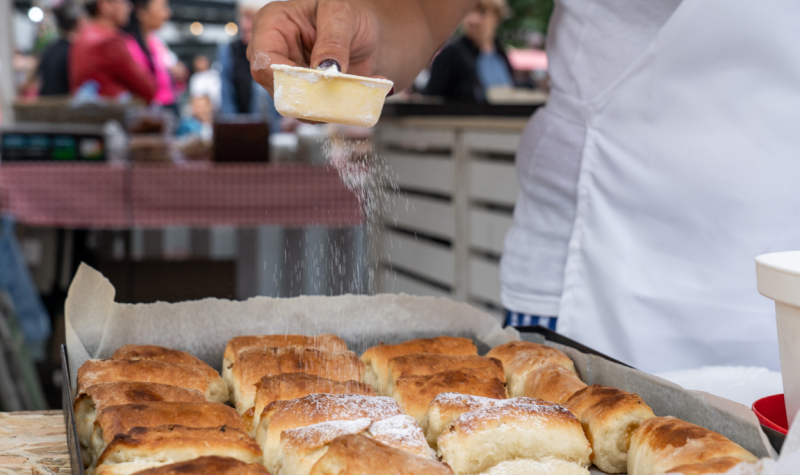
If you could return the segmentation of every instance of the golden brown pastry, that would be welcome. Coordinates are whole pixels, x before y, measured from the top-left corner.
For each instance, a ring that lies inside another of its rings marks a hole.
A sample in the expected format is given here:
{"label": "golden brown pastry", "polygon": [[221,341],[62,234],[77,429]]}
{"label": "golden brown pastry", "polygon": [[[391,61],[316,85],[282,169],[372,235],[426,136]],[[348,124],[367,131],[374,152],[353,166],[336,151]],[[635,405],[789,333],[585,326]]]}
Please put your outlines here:
{"label": "golden brown pastry", "polygon": [[[227,382],[231,383],[230,372],[233,364],[241,352],[255,349],[278,348],[291,347],[295,346],[313,348],[325,351],[348,351],[346,344],[338,335],[326,334],[311,336],[292,334],[277,334],[275,335],[251,335],[235,337],[228,342],[223,356],[222,377]],[[229,390],[233,392],[233,387],[229,385]]]}
{"label": "golden brown pastry", "polygon": [[555,458],[586,467],[590,465],[591,448],[576,417],[563,407],[555,405],[536,405],[512,403],[463,414],[450,425],[438,439],[438,452],[443,462],[448,463],[456,475],[479,473],[504,461],[519,459],[541,460],[547,458]]}
{"label": "golden brown pastry", "polygon": [[261,417],[257,432],[257,440],[261,447],[264,454],[264,463],[270,472],[274,472],[274,461],[280,446],[280,436],[284,431],[330,421],[352,420],[366,418],[377,421],[404,414],[393,399],[386,397],[374,397],[354,395],[315,394],[288,401],[276,401],[266,407]]}
{"label": "golden brown pastry", "polygon": [[305,373],[339,381],[360,381],[363,370],[363,364],[355,353],[350,351],[332,352],[302,347],[287,347],[285,348],[269,348],[248,350],[240,353],[230,372],[231,384],[233,388],[232,399],[238,412],[242,415],[255,405],[257,385],[263,377],[287,373]]}
{"label": "golden brown pastry", "polygon": [[324,455],[332,441],[337,437],[348,434],[361,434],[372,438],[394,448],[422,457],[435,460],[435,455],[426,442],[423,432],[415,420],[406,414],[378,421],[373,421],[367,418],[350,421],[333,421],[285,431],[281,435],[280,449],[274,462],[276,475],[308,475],[313,465]]}
{"label": "golden brown pastry", "polygon": [[436,440],[452,422],[465,413],[511,403],[541,405],[554,405],[542,400],[530,398],[496,399],[449,392],[439,394],[432,400],[422,421],[421,426],[431,447],[436,448]]}
{"label": "golden brown pastry", "polygon": [[388,363],[389,373],[388,377],[387,390],[390,394],[393,392],[395,380],[400,377],[407,376],[421,376],[465,368],[485,368],[495,372],[498,378],[505,383],[505,376],[501,362],[497,359],[471,355],[446,355],[427,353],[418,353],[391,358]]}
{"label": "golden brown pastry", "polygon": [[540,460],[524,459],[520,459],[505,461],[492,467],[480,475],[589,475],[590,471],[586,468],[580,465],[570,462],[553,458],[547,458]]}
{"label": "golden brown pastry", "polygon": [[[183,462],[165,465],[137,472],[138,475],[270,475],[268,471],[262,465],[243,462],[239,460],[227,457],[211,456],[206,456]],[[111,470],[99,472],[96,475],[128,475],[130,473],[118,472]]]}
{"label": "golden brown pastry", "polygon": [[507,396],[504,383],[496,376],[496,370],[485,368],[466,368],[422,376],[405,376],[396,380],[392,396],[406,413],[421,423],[431,402],[438,395],[445,392],[452,392],[496,399],[505,399]]}
{"label": "golden brown pastry", "polygon": [[537,398],[556,403],[561,404],[565,402],[576,392],[587,386],[577,375],[561,365],[553,363],[542,366],[528,373],[524,380],[521,396]]}
{"label": "golden brown pastry", "polygon": [[489,351],[486,356],[496,358],[502,362],[505,372],[508,385],[508,389],[510,397],[517,397],[524,396],[523,389],[525,380],[529,372],[547,364],[559,364],[577,375],[573,362],[567,355],[556,349],[543,345],[525,341],[514,341],[496,347]]}
{"label": "golden brown pastry", "polygon": [[116,350],[112,355],[110,359],[119,360],[127,360],[131,361],[142,360],[154,360],[174,364],[179,364],[196,367],[204,371],[210,379],[220,377],[219,373],[203,361],[186,352],[153,345],[124,345]]}
{"label": "golden brown pastry", "polygon": [[683,465],[670,469],[670,472],[677,474],[688,475],[701,475],[720,474],[727,473],[731,468],[744,462],[740,459],[732,457],[719,457],[700,463],[696,463]]}
{"label": "golden brown pastry", "polygon": [[342,435],[333,440],[324,456],[312,467],[310,475],[454,475],[447,465],[433,460],[412,455],[406,452],[386,445],[373,439],[358,434]]}
{"label": "golden brown pastry", "polygon": [[608,473],[625,473],[627,469],[628,450],[630,446],[631,437],[643,422],[656,416],[652,410],[638,395],[625,392],[615,388],[596,385],[591,385],[575,393],[564,405],[577,416],[593,448],[592,461],[601,470]]}
{"label": "golden brown pastry", "polygon": [[221,380],[211,381],[203,370],[192,366],[172,364],[154,360],[133,360],[135,361],[106,359],[107,360],[88,360],[79,368],[77,378],[77,390],[79,395],[89,387],[96,384],[123,381],[157,383],[198,390],[211,402],[228,402],[228,393],[225,385]]}
{"label": "golden brown pastry", "polygon": [[369,386],[354,380],[348,381],[338,381],[304,373],[285,373],[277,375],[264,377],[257,383],[255,404],[254,408],[248,409],[242,417],[250,434],[254,436],[263,409],[272,402],[294,399],[317,393],[336,394],[358,394],[366,396],[376,396],[374,390]]}
{"label": "golden brown pastry", "polygon": [[362,354],[361,359],[365,365],[364,382],[373,386],[379,395],[392,395],[388,390],[388,382],[389,374],[388,363],[391,358],[418,353],[429,353],[455,355],[477,355],[477,349],[473,341],[467,338],[443,336],[435,338],[416,339],[393,345],[380,345],[369,348]]}
{"label": "golden brown pastry", "polygon": [[245,432],[243,424],[233,408],[217,403],[154,402],[147,403],[119,405],[106,408],[97,415],[91,441],[92,462],[96,461],[105,448],[117,434],[126,434],[135,427],[156,427],[166,425],[182,425],[192,427],[220,427],[225,426]]}
{"label": "golden brown pastry", "polygon": [[[655,417],[644,422],[632,437],[627,466],[629,475],[649,475],[667,473],[678,467],[694,464],[702,464],[724,457],[735,459],[744,462],[754,462],[758,459],[745,449],[720,434],[673,417]],[[731,461],[717,461],[713,463],[724,465]],[[699,466],[694,468],[700,470]]]}
{"label": "golden brown pastry", "polygon": [[183,402],[207,402],[205,396],[196,390],[155,383],[127,382],[116,382],[112,383],[102,383],[90,386],[76,398],[73,406],[79,442],[82,450],[83,462],[87,467],[91,462],[90,448],[92,432],[97,413],[110,406],[125,404],[162,401]]}
{"label": "golden brown pastry", "polygon": [[217,427],[199,428],[174,425],[166,425],[150,428],[135,427],[125,434],[117,434],[101,454],[96,462],[98,473],[117,465],[116,470],[127,471],[143,470],[155,464],[164,465],[212,455],[233,458],[248,463],[261,463],[263,453],[254,439],[242,431],[227,426]]}

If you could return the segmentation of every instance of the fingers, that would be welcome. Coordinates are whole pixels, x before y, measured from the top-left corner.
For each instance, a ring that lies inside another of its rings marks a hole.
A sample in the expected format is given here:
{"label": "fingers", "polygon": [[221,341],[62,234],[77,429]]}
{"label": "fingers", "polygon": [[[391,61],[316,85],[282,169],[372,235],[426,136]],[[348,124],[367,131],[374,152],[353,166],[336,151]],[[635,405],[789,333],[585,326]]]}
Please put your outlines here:
{"label": "fingers", "polygon": [[336,61],[340,66],[341,72],[345,73],[349,70],[352,43],[357,31],[356,19],[357,15],[351,3],[340,0],[325,0],[318,3],[316,15],[316,38],[310,60],[310,68],[317,68],[323,61],[330,60]]}
{"label": "fingers", "polygon": [[313,27],[307,19],[308,15],[304,15],[301,7],[307,2],[276,2],[267,5],[259,11],[253,21],[253,35],[247,51],[247,56],[250,61],[251,73],[254,79],[266,89],[272,95],[274,91],[273,74],[270,66],[274,64],[285,64],[293,66],[307,66],[307,60],[304,56],[303,37],[309,31],[313,31]]}

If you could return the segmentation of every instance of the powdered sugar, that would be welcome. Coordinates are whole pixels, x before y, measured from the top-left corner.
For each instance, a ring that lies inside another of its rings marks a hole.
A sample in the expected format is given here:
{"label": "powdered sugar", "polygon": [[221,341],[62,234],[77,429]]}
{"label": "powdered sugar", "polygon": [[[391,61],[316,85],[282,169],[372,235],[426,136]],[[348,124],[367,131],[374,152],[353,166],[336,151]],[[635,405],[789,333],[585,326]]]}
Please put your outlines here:
{"label": "powdered sugar", "polygon": [[336,437],[347,434],[355,434],[360,433],[368,429],[373,421],[367,417],[353,420],[344,420],[325,422],[304,427],[284,431],[281,435],[281,440],[285,443],[287,447],[300,446],[304,446],[309,449],[319,448],[332,442]]}
{"label": "powdered sugar", "polygon": [[454,409],[463,408],[469,412],[485,408],[501,406],[515,403],[519,404],[542,405],[554,405],[554,404],[535,398],[528,398],[524,397],[508,399],[498,399],[455,393],[441,393],[434,398],[431,404],[433,406],[438,406],[444,409]]}
{"label": "powdered sugar", "polygon": [[422,456],[430,456],[431,453],[422,430],[415,419],[407,415],[400,415],[374,422],[369,429],[370,435],[375,439],[387,445],[404,450]]}
{"label": "powdered sugar", "polygon": [[515,423],[541,428],[548,422],[553,422],[557,420],[566,421],[575,424],[580,428],[580,424],[575,416],[565,408],[557,405],[544,405],[522,404],[515,401],[501,406],[490,407],[476,411],[464,413],[452,423],[451,427],[457,431],[466,434],[477,432],[495,424],[513,421]]}
{"label": "powdered sugar", "polygon": [[263,70],[268,68],[271,63],[271,59],[269,55],[265,52],[257,51],[254,55],[253,59],[251,62],[251,68],[254,70]]}
{"label": "powdered sugar", "polygon": [[397,415],[401,416],[402,412],[394,399],[387,397],[352,395],[314,394],[306,397],[273,403],[275,410],[270,420],[275,421],[283,417],[313,421],[350,420],[358,418],[369,418],[373,420],[380,420]]}

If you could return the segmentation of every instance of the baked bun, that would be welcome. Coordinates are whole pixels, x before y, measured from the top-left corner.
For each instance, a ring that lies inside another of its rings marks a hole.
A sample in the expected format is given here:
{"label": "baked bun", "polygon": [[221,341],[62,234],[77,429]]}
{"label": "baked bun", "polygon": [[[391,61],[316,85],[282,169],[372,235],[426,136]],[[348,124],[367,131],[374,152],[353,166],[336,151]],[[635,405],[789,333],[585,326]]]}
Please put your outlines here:
{"label": "baked bun", "polygon": [[576,374],[559,364],[551,363],[540,367],[528,373],[523,382],[522,391],[521,396],[536,398],[560,404],[564,403],[576,392],[588,386],[587,384],[580,380]]}
{"label": "baked bun", "polygon": [[115,465],[121,465],[118,469],[126,470],[138,467],[142,470],[150,467],[154,463],[165,465],[211,455],[230,457],[248,463],[261,463],[262,455],[261,450],[255,440],[244,432],[237,429],[227,427],[197,428],[175,425],[167,425],[151,428],[135,427],[126,434],[117,434],[99,457],[96,463],[98,472]]}
{"label": "baked bun", "polygon": [[348,381],[338,381],[304,373],[286,373],[277,375],[263,377],[256,385],[256,393],[255,406],[245,412],[242,417],[251,435],[255,436],[255,431],[264,408],[271,403],[276,401],[289,400],[319,393],[334,394],[358,394],[366,396],[376,396],[372,387],[354,380]]}
{"label": "baked bun", "polygon": [[351,421],[333,421],[285,431],[281,435],[281,445],[274,463],[276,475],[307,475],[315,463],[324,455],[332,441],[337,437],[348,434],[362,434],[375,439],[391,447],[422,457],[435,460],[435,455],[426,443],[422,430],[414,419],[406,415],[401,415],[378,421],[364,418]]}
{"label": "baked bun", "polygon": [[211,382],[215,384],[224,384],[219,373],[206,363],[192,355],[186,352],[153,345],[124,345],[116,350],[111,357],[111,359],[132,361],[141,360],[152,360],[195,367],[203,371]]}
{"label": "baked bun", "polygon": [[380,345],[369,348],[362,354],[361,359],[365,365],[364,377],[362,381],[373,386],[379,395],[392,395],[388,390],[388,382],[389,374],[388,363],[391,358],[418,353],[428,353],[454,355],[477,355],[477,349],[473,341],[467,338],[442,336],[434,338],[416,339],[393,345]]}
{"label": "baked bun", "polygon": [[520,459],[506,461],[492,467],[488,470],[482,473],[482,475],[589,475],[590,473],[588,469],[580,465],[562,460],[550,458],[540,460]]}
{"label": "baked bun", "polygon": [[[271,475],[262,465],[243,462],[234,458],[214,456],[206,456],[187,461],[165,465],[137,472],[138,475]],[[127,475],[129,473],[109,471],[99,472],[95,475]]]}
{"label": "baked bun", "polygon": [[627,469],[627,458],[632,436],[643,422],[656,416],[652,410],[638,395],[599,385],[592,385],[579,391],[568,400],[565,406],[577,416],[593,449],[592,462],[601,470],[607,473],[625,473]]}
{"label": "baked bun", "polygon": [[[633,475],[647,475],[667,473],[678,467],[694,464],[703,464],[724,457],[731,458],[746,462],[754,462],[758,460],[755,456],[737,444],[720,434],[673,417],[655,417],[645,421],[633,435],[628,456],[628,474]],[[727,462],[718,461],[714,463],[723,464]],[[694,469],[701,470],[700,466]]]}
{"label": "baked bun", "polygon": [[524,396],[524,383],[529,372],[548,364],[559,364],[577,375],[573,362],[567,355],[556,349],[543,345],[525,341],[513,341],[496,347],[489,351],[486,356],[496,358],[502,362],[505,371],[510,397]]}
{"label": "baked bun", "polygon": [[506,382],[502,364],[499,360],[475,355],[446,355],[427,353],[418,353],[391,358],[388,363],[388,371],[387,390],[389,394],[393,393],[395,380],[400,377],[407,376],[421,376],[465,368],[484,368],[494,372],[501,381]]}
{"label": "baked bun", "polygon": [[205,371],[196,367],[170,363],[154,360],[119,360],[108,359],[104,360],[88,360],[79,368],[77,378],[77,394],[84,392],[87,388],[96,384],[125,381],[136,382],[157,383],[197,390],[204,394],[208,402],[228,402],[228,392],[224,385],[214,381],[210,381]]}
{"label": "baked bun", "polygon": [[99,412],[108,407],[125,404],[162,401],[183,402],[206,402],[205,396],[196,390],[155,383],[127,382],[115,382],[113,383],[103,383],[92,385],[76,398],[73,407],[79,442],[82,450],[83,462],[87,467],[91,462],[90,447],[92,434],[96,417]]}
{"label": "baked bun", "polygon": [[358,434],[341,435],[333,440],[324,456],[317,461],[310,471],[310,475],[454,475],[447,465],[427,458],[419,457],[389,446],[371,438]]}
{"label": "baked bun", "polygon": [[463,414],[450,425],[437,439],[438,451],[442,461],[450,465],[456,475],[479,473],[502,462],[517,459],[541,460],[547,458],[555,458],[587,467],[590,463],[591,448],[576,417],[566,409],[556,405],[535,405],[513,403]]}
{"label": "baked bun", "polygon": [[217,403],[156,402],[155,402],[146,403],[111,406],[98,413],[95,423],[91,441],[92,462],[96,461],[105,448],[117,434],[126,434],[135,427],[151,428],[166,425],[182,425],[192,427],[219,427],[226,426],[245,432],[245,429],[235,410],[228,406]]}
{"label": "baked bun", "polygon": [[[230,373],[232,364],[236,361],[239,353],[254,349],[279,348],[298,346],[303,347],[314,348],[325,351],[348,351],[346,344],[338,335],[326,334],[311,336],[292,334],[278,334],[274,335],[248,335],[235,337],[228,341],[224,353],[221,373],[224,380],[230,384]],[[233,392],[233,387],[229,385],[229,390]]]}
{"label": "baked bun", "polygon": [[284,431],[330,421],[353,420],[367,418],[376,421],[404,414],[393,399],[386,397],[374,397],[355,395],[315,394],[287,401],[276,401],[267,406],[261,416],[257,431],[257,440],[261,447],[264,455],[264,465],[274,474],[274,461],[280,447],[280,435]]}
{"label": "baked bun", "polygon": [[438,395],[445,392],[452,392],[496,399],[505,399],[507,396],[504,383],[496,376],[496,370],[485,368],[466,368],[422,376],[404,376],[396,380],[392,396],[406,413],[421,423],[431,402]]}
{"label": "baked bun", "polygon": [[339,381],[360,381],[363,370],[363,364],[355,353],[350,351],[332,352],[302,347],[287,347],[285,348],[274,348],[252,349],[240,353],[231,369],[232,399],[238,412],[242,415],[255,405],[257,385],[263,377],[287,373],[305,373]]}
{"label": "baked bun", "polygon": [[[696,463],[683,465],[670,469],[670,473],[686,475],[701,475],[722,474],[726,473],[732,468],[742,463],[749,463],[733,457],[718,457],[702,463]],[[759,473],[754,470],[752,474]],[[752,473],[744,471],[740,473]]]}
{"label": "baked bun", "polygon": [[463,414],[497,406],[513,403],[539,405],[553,405],[548,402],[532,398],[497,399],[448,392],[438,394],[431,402],[420,425],[425,433],[428,442],[431,447],[436,448],[436,441],[439,436],[450,424]]}

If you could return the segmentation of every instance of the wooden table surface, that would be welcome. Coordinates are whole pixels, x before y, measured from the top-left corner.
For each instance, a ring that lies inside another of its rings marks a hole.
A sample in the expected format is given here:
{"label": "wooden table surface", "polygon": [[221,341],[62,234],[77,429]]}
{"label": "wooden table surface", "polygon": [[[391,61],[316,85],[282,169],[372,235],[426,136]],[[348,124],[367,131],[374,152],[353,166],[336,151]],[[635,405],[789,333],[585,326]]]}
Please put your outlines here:
{"label": "wooden table surface", "polygon": [[38,475],[71,474],[63,411],[54,411],[21,412],[7,413],[0,412],[0,474],[7,475],[13,474]]}

